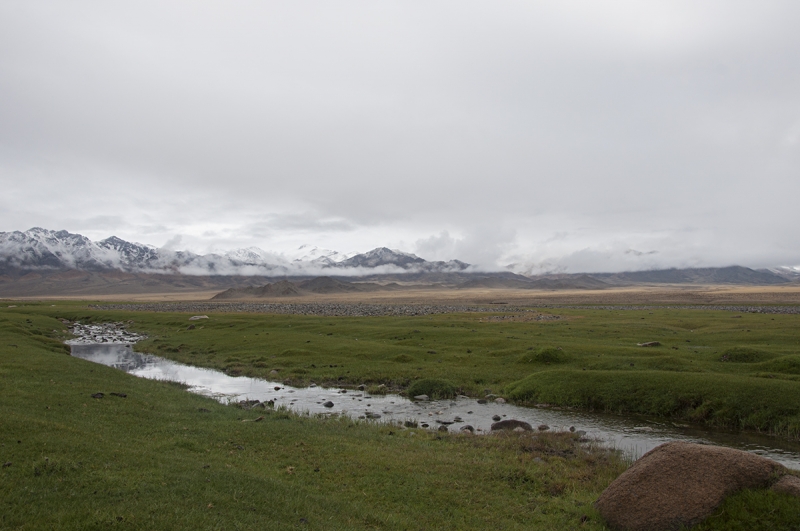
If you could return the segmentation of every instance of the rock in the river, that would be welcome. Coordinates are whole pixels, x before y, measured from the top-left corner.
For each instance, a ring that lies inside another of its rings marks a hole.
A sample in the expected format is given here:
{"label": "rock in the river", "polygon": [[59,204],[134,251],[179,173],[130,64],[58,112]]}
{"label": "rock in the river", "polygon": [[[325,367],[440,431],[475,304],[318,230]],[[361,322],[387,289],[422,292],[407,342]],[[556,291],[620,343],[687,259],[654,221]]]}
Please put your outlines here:
{"label": "rock in the river", "polygon": [[772,485],[771,490],[782,493],[788,494],[800,498],[800,479],[799,477],[787,474],[780,478],[776,483]]}
{"label": "rock in the river", "polygon": [[769,486],[777,476],[785,473],[785,468],[777,462],[741,450],[682,442],[668,442],[648,452],[615,480],[601,495],[595,504],[600,513],[612,528],[627,531],[664,531],[693,526],[711,514],[727,496],[743,488],[760,488]]}
{"label": "rock in the river", "polygon": [[487,404],[487,400],[485,399],[478,399],[477,402],[479,404]]}
{"label": "rock in the river", "polygon": [[491,425],[491,431],[506,430],[515,430],[516,428],[520,428],[525,431],[531,431],[532,429],[531,425],[526,422],[514,419],[508,419],[496,422]]}
{"label": "rock in the river", "polygon": [[506,403],[506,401],[504,398],[500,397],[496,398],[493,400],[497,403],[502,404]]}
{"label": "rock in the river", "polygon": [[429,400],[429,396],[424,394],[420,395],[413,396],[414,400],[421,401],[427,401]]}
{"label": "rock in the river", "polygon": [[547,431],[551,428],[549,426],[545,424],[541,424],[536,428],[540,431]]}
{"label": "rock in the river", "polygon": [[468,424],[463,426],[460,429],[460,431],[469,431],[470,433],[474,433],[475,430],[474,427]]}
{"label": "rock in the river", "polygon": [[502,417],[499,415],[493,415],[492,418],[492,420],[496,422],[502,420]]}
{"label": "rock in the river", "polygon": [[323,407],[330,408],[334,407],[334,403],[331,401],[326,401],[323,405]]}
{"label": "rock in the river", "polygon": [[447,426],[445,425],[441,425],[438,429],[439,432],[448,432],[449,430]]}

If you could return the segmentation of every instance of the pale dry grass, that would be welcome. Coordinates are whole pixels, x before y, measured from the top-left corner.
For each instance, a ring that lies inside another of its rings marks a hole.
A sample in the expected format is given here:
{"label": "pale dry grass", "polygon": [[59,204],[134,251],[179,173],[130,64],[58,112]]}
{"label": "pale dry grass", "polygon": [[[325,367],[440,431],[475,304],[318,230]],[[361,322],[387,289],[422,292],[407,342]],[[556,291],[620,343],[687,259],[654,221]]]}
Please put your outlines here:
{"label": "pale dry grass", "polygon": [[[276,297],[260,299],[241,299],[253,302],[307,303],[312,302],[324,303],[419,304],[442,304],[495,305],[499,308],[506,305],[695,305],[782,304],[800,304],[800,284],[785,286],[670,285],[622,287],[599,290],[534,290],[512,289],[476,289],[410,288],[405,290],[355,293],[306,295],[297,297]],[[206,290],[199,291],[185,291],[99,295],[75,295],[16,297],[13,300],[83,300],[139,302],[208,301],[221,290]]]}

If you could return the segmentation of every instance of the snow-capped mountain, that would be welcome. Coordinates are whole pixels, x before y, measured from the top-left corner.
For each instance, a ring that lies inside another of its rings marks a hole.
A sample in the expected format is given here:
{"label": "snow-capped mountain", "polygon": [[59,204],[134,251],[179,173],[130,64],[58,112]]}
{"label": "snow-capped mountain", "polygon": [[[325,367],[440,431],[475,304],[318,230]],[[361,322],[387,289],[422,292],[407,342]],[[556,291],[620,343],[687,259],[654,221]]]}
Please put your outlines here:
{"label": "snow-capped mountain", "polygon": [[374,249],[365,253],[356,255],[337,264],[341,267],[364,268],[374,268],[384,266],[398,266],[404,269],[415,269],[423,271],[462,271],[470,265],[457,260],[452,260],[448,262],[439,261],[433,262],[429,262],[413,254],[403,252],[382,247]]}
{"label": "snow-capped mountain", "polygon": [[464,271],[469,265],[456,260],[448,262],[429,262],[415,255],[385,248],[375,249],[364,254],[346,255],[335,251],[306,246],[298,248],[298,257],[292,258],[253,247],[218,253],[200,255],[186,251],[172,251],[138,243],[132,243],[113,236],[95,243],[84,236],[63,231],[55,231],[39,228],[33,228],[24,232],[0,232],[0,269],[43,270],[85,270],[89,271],[112,270],[139,273],[176,273],[194,275],[314,275],[322,274],[351,275],[432,271]]}
{"label": "snow-capped mountain", "polygon": [[345,254],[334,250],[326,249],[305,244],[299,247],[294,254],[295,255],[294,262],[310,262],[325,267],[333,266],[356,254],[352,253]]}
{"label": "snow-capped mountain", "polygon": [[770,268],[766,270],[775,274],[790,280],[800,280],[800,266],[785,266],[781,267]]}

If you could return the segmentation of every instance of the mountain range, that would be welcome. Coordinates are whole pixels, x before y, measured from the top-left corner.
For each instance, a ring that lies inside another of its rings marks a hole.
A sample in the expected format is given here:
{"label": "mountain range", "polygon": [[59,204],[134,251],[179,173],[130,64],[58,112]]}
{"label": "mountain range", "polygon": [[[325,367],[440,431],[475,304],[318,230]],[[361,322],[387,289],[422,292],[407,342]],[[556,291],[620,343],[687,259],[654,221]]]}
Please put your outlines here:
{"label": "mountain range", "polygon": [[253,298],[425,288],[544,290],[595,290],[618,286],[682,284],[776,285],[800,281],[800,271],[796,268],[751,269],[739,266],[711,268],[669,269],[615,273],[522,275],[507,271],[484,272],[460,260],[428,261],[413,254],[381,247],[365,253],[347,255],[334,251],[308,246],[299,247],[295,257],[265,251],[255,247],[202,255],[186,251],[175,251],[123,240],[114,236],[95,242],[79,234],[35,228],[22,232],[0,232],[0,296],[86,295],[128,293],[146,294],[172,292],[225,292],[219,298]]}
{"label": "mountain range", "polygon": [[132,273],[201,275],[283,276],[333,274],[347,276],[371,274],[450,272],[465,271],[470,265],[457,260],[446,262],[425,260],[415,255],[383,247],[351,256],[304,246],[298,250],[305,253],[301,258],[292,259],[254,247],[225,252],[201,255],[186,251],[173,251],[144,244],[128,242],[114,236],[95,242],[84,236],[64,231],[54,231],[36,227],[26,231],[0,232],[0,271],[16,270],[39,271],[46,270],[119,271]]}

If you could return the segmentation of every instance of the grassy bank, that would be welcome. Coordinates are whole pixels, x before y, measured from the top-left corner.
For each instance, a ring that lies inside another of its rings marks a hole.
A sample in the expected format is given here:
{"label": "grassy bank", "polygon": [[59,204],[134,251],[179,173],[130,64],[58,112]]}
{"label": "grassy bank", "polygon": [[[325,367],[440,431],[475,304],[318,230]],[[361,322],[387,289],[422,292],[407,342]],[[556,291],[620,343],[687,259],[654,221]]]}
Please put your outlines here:
{"label": "grassy bank", "polygon": [[[431,319],[329,319],[294,316],[216,315],[189,331],[188,315],[98,312],[76,304],[40,304],[0,310],[0,417],[0,478],[0,529],[68,528],[355,529],[605,529],[590,503],[626,465],[617,455],[579,443],[569,434],[490,436],[444,435],[427,431],[296,416],[281,411],[265,414],[242,411],[186,392],[174,385],[140,379],[66,355],[64,325],[54,317],[98,321],[133,319],[133,327],[152,335],[144,347],[166,356],[242,374],[266,375],[274,369],[287,379],[399,385],[420,380],[420,375],[447,379],[466,392],[525,388],[536,375],[549,380],[553,390],[561,378],[612,373],[607,364],[621,365],[613,376],[635,383],[641,371],[629,366],[660,363],[658,350],[615,345],[612,340],[580,337],[614,315],[574,312],[562,322],[496,322],[471,315],[441,316]],[[795,380],[764,378],[741,367],[764,361],[732,364],[689,349],[685,363],[698,363],[693,371],[662,371],[666,376],[685,377],[689,387],[701,385],[703,375],[719,378],[719,386],[753,381],[753,393],[793,386]],[[730,509],[748,517],[748,529],[797,529],[800,501],[766,492],[746,492],[729,503]],[[793,331],[770,351],[770,361],[792,355]],[[738,529],[737,522],[723,513],[705,529]],[[653,339],[653,330],[637,331],[632,316],[626,329],[631,336]],[[708,316],[709,329],[724,326],[730,316]],[[591,396],[615,393],[598,380]],[[644,397],[665,391],[643,386]],[[572,387],[585,388],[592,381],[582,380]],[[574,400],[563,385],[563,401]],[[403,354],[415,362],[395,360]],[[716,351],[733,348],[725,342]]]}
{"label": "grassy bank", "polygon": [[[424,431],[354,423],[343,420],[299,417],[282,412],[265,413],[263,421],[247,422],[259,416],[188,393],[173,385],[140,379],[109,368],[67,356],[62,344],[48,337],[61,323],[41,315],[1,313],[0,318],[0,389],[0,461],[9,465],[0,468],[0,529],[82,528],[213,529],[549,529],[603,529],[590,504],[625,465],[614,453],[590,448],[569,435],[488,437],[444,435]],[[100,391],[104,398],[91,398]]]}
{"label": "grassy bank", "polygon": [[[559,315],[560,320],[531,320],[531,314],[455,314],[419,317],[383,317],[355,318],[213,313],[208,320],[189,322],[187,314],[132,312],[103,312],[67,304],[52,307],[45,305],[14,310],[85,320],[134,320],[133,327],[151,336],[137,348],[180,361],[215,368],[231,374],[278,379],[292,384],[367,385],[376,393],[380,384],[399,392],[420,379],[445,379],[461,393],[481,397],[487,390],[507,395],[522,402],[542,402],[613,412],[631,412],[670,417],[724,427],[756,430],[796,438],[800,437],[800,315],[739,314],[721,311],[677,310],[630,311],[565,309],[546,313]],[[640,347],[636,344],[658,340],[658,347]]]}
{"label": "grassy bank", "polygon": [[[524,402],[557,404],[604,411],[629,412],[669,417],[737,429],[748,429],[800,438],[800,315],[737,314],[733,312],[671,309],[639,311],[565,309],[545,312],[545,317],[557,315],[559,319],[534,320],[535,314],[452,314],[417,317],[368,317],[360,318],[214,313],[206,320],[190,322],[187,314],[90,310],[85,303],[42,304],[5,310],[16,315],[59,317],[83,321],[132,320],[131,327],[150,336],[136,348],[190,364],[220,369],[229,374],[262,377],[294,384],[369,385],[372,392],[386,390],[403,391],[421,379],[446,379],[458,392],[480,397],[488,390]],[[660,347],[641,347],[636,344],[658,340]],[[46,330],[54,338],[63,334]]]}

